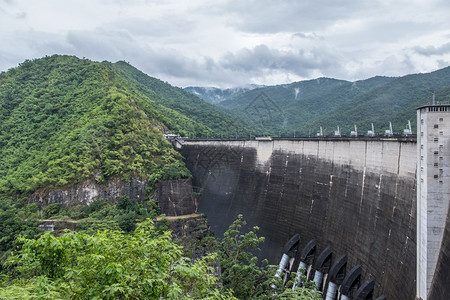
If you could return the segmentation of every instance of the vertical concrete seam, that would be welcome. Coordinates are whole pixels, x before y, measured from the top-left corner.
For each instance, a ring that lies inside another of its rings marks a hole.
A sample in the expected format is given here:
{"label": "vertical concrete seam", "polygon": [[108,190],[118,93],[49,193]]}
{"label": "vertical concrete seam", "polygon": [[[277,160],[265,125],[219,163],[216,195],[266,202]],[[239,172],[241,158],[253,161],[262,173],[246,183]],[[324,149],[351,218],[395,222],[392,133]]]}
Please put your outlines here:
{"label": "vertical concrete seam", "polygon": [[276,141],[272,140],[272,147],[271,151],[273,155],[273,152],[275,145],[274,146],[275,142]]}
{"label": "vertical concrete seam", "polygon": [[317,141],[317,146],[316,150],[317,148],[316,156],[317,160],[319,158],[320,148],[320,141]]}
{"label": "vertical concrete seam", "polygon": [[[364,167],[363,172],[362,184],[361,189],[360,205],[359,210],[359,216],[361,215],[362,210],[362,206],[364,195],[364,189],[366,173],[366,167]],[[358,226],[359,224],[359,218],[358,219]]]}
{"label": "vertical concrete seam", "polygon": [[402,142],[399,142],[398,145],[399,145],[398,154],[397,169],[397,175],[401,174],[400,173],[400,166],[401,158],[402,146]]}
{"label": "vertical concrete seam", "polygon": [[367,155],[368,141],[365,141],[365,146],[364,161],[364,168],[368,165],[366,165],[367,163]]}
{"label": "vertical concrete seam", "polygon": [[332,152],[332,170],[334,174],[334,169],[335,155],[334,156],[335,150],[334,152],[335,148],[335,144],[333,141]]}
{"label": "vertical concrete seam", "polygon": [[363,172],[361,189],[361,193],[359,207],[358,223],[357,223],[359,228],[359,224],[362,210],[363,201],[364,197],[364,191],[366,172],[366,167],[367,153],[367,149],[368,143],[369,142],[365,141],[364,164]]}
{"label": "vertical concrete seam", "polygon": [[304,155],[304,149],[305,141],[301,141],[302,145],[302,155]]}

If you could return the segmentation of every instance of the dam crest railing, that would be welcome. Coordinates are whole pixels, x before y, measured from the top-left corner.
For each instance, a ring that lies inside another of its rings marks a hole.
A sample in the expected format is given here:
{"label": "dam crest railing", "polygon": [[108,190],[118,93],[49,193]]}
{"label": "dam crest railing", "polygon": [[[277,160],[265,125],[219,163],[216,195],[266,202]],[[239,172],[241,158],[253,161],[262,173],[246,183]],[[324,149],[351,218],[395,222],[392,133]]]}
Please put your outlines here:
{"label": "dam crest railing", "polygon": [[183,138],[184,142],[207,141],[258,141],[262,142],[277,141],[390,141],[413,142],[417,142],[417,138],[415,134],[406,136],[402,135],[384,136],[375,136],[371,137],[367,136],[360,136],[356,137],[344,136],[337,137],[333,136],[311,137],[240,137],[220,138],[216,137],[202,138]]}

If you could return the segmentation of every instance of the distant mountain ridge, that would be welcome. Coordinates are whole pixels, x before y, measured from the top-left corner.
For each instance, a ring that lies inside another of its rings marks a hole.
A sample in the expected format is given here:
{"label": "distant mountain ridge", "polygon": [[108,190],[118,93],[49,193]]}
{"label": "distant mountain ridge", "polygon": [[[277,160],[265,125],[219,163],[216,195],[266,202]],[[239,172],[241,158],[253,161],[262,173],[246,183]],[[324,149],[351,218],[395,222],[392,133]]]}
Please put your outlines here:
{"label": "distant mountain ridge", "polygon": [[[257,132],[262,135],[287,136],[312,136],[322,127],[325,135],[332,135],[338,126],[348,134],[357,125],[361,133],[371,129],[371,122],[375,127],[375,131],[382,134],[391,121],[396,132],[402,132],[409,119],[415,128],[416,118],[416,108],[431,100],[431,91],[436,92],[436,100],[441,101],[448,101],[450,86],[450,66],[433,72],[420,74],[413,74],[400,77],[389,77],[377,76],[367,79],[353,82],[329,78],[320,78],[280,85],[259,87],[251,90],[242,90],[232,94],[225,94],[220,90],[210,90],[208,97],[212,98],[215,92],[225,99],[215,104],[230,111],[234,117],[245,121]],[[200,92],[198,97],[206,97]]]}

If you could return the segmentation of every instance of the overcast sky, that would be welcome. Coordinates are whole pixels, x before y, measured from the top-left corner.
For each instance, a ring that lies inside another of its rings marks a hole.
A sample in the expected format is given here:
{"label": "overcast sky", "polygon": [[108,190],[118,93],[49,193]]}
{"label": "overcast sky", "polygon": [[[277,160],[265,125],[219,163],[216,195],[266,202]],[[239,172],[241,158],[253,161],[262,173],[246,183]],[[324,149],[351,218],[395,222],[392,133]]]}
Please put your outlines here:
{"label": "overcast sky", "polygon": [[0,0],[0,71],[6,71],[27,59],[56,54],[67,54],[99,61],[126,61],[148,74],[177,86],[208,86],[227,87],[251,84],[271,85],[321,77],[330,77],[349,80],[365,79],[376,75],[397,76],[413,73],[433,71],[450,65],[450,1],[446,0],[242,0],[235,1],[219,0],[173,0]]}

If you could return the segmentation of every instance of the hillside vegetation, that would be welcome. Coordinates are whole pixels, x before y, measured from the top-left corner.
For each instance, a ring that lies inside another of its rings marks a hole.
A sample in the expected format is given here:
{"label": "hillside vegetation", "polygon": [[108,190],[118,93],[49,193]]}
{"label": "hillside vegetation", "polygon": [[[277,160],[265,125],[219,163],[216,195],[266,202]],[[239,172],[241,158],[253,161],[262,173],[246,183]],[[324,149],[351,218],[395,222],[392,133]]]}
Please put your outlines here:
{"label": "hillside vegetation", "polygon": [[[113,177],[119,177],[125,181],[134,176],[146,179],[153,183],[160,179],[175,179],[190,176],[180,156],[165,139],[162,133],[170,132],[193,136],[226,134],[227,130],[241,128],[213,107],[201,110],[192,118],[189,113],[196,108],[192,103],[202,106],[205,102],[193,96],[182,98],[187,93],[143,74],[139,77],[142,82],[155,81],[154,91],[149,87],[130,79],[132,67],[123,63],[113,64],[106,62],[100,63],[69,56],[54,56],[23,62],[20,66],[0,75],[0,194],[28,194],[40,188],[52,188],[92,179],[102,183]],[[190,111],[184,111],[185,106],[190,106]]]}
{"label": "hillside vegetation", "polygon": [[321,78],[281,85],[261,87],[230,94],[225,100],[222,92],[209,88],[204,89],[196,88],[195,93],[199,96],[208,99],[213,97],[212,93],[218,93],[222,100],[217,105],[228,110],[238,119],[245,120],[259,135],[290,136],[312,136],[319,131],[319,126],[323,127],[325,135],[332,135],[338,125],[347,136],[356,124],[361,135],[371,128],[371,122],[375,127],[375,131],[380,134],[392,123],[395,132],[402,132],[410,119],[414,130],[416,119],[416,108],[431,101],[431,91],[436,92],[436,101],[448,102],[448,91],[450,87],[450,67],[429,73],[408,75],[401,77],[383,77],[379,76],[364,80],[353,82],[328,78]]}
{"label": "hillside vegetation", "polygon": [[[201,127],[201,131],[195,128],[187,127],[182,128],[178,127],[177,131],[181,136],[196,137],[228,137],[236,134],[245,135],[251,134],[252,130],[247,126],[246,122],[239,119],[233,119],[232,115],[227,113],[227,111],[206,102],[200,98],[180,88],[174,87],[156,78],[151,77],[125,62],[120,61],[114,64],[114,65],[126,79],[128,83],[142,93],[161,105],[186,116],[198,123],[207,127]],[[168,118],[173,120],[173,118],[169,113]]]}

